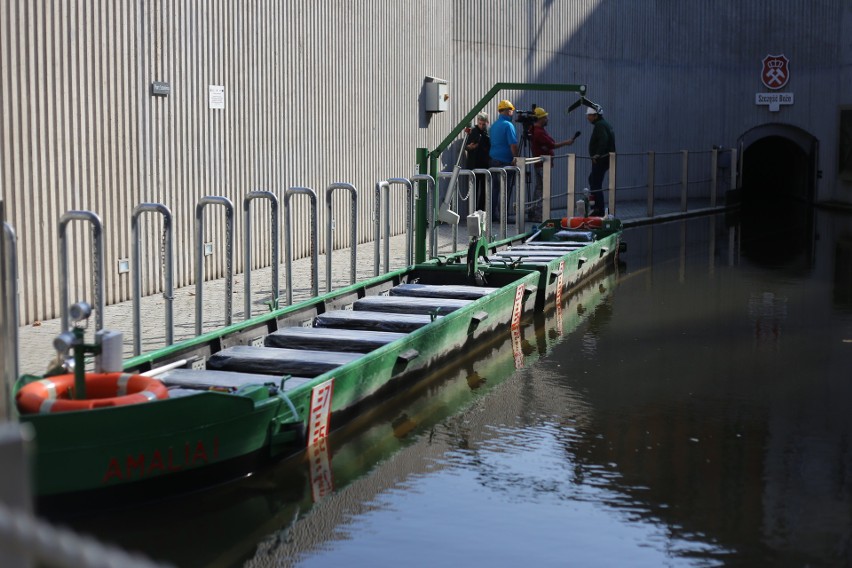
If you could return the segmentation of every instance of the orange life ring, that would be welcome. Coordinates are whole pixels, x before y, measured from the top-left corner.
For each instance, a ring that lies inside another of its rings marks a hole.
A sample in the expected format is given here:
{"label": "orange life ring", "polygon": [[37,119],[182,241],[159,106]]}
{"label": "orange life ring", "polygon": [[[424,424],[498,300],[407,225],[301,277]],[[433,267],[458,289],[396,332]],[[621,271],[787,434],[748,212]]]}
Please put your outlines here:
{"label": "orange life ring", "polygon": [[87,399],[72,399],[76,376],[69,374],[51,377],[32,382],[21,388],[17,394],[17,404],[22,413],[46,413],[82,410],[147,402],[168,397],[168,389],[160,380],[144,376],[125,373],[107,373],[103,374],[86,374],[85,378]]}
{"label": "orange life ring", "polygon": [[569,229],[598,229],[603,227],[603,217],[597,216],[593,217],[567,217],[562,219],[561,224],[562,228]]}

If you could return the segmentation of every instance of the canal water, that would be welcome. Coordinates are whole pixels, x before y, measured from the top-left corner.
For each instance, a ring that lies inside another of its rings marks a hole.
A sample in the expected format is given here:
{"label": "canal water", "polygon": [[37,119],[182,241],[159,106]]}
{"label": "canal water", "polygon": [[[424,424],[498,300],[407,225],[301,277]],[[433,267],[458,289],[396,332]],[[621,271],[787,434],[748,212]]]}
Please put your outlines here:
{"label": "canal water", "polygon": [[623,235],[628,247],[617,268],[588,284],[562,306],[526,322],[518,335],[501,337],[468,353],[454,367],[441,370],[395,400],[333,435],[325,449],[283,462],[238,483],[167,503],[74,521],[71,526],[178,566],[510,566],[831,566],[852,564],[852,327],[852,216],[822,211],[761,210],[629,228]]}

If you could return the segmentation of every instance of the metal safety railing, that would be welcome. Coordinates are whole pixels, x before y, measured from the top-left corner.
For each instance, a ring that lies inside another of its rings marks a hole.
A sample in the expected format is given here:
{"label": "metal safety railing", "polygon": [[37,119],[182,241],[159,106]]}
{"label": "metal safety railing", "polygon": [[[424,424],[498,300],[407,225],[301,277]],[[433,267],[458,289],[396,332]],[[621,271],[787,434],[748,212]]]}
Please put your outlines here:
{"label": "metal safety railing", "polygon": [[285,191],[283,200],[285,217],[285,261],[288,268],[287,273],[286,295],[287,305],[292,305],[292,296],[293,281],[291,268],[293,255],[292,246],[292,224],[290,202],[293,196],[299,194],[308,196],[311,208],[310,217],[310,230],[311,284],[311,296],[316,296],[318,292],[318,225],[317,194],[313,189],[306,187],[291,187]]}
{"label": "metal safety railing", "polygon": [[141,256],[141,237],[139,233],[139,219],[142,214],[148,212],[158,213],[162,216],[163,236],[163,260],[165,312],[164,323],[166,345],[171,345],[174,341],[174,320],[173,313],[174,291],[174,275],[173,228],[171,211],[165,205],[157,203],[144,203],[136,206],[133,211],[131,223],[132,239],[132,252],[131,267],[133,288],[132,292],[133,314],[133,353],[138,356],[141,352],[141,295],[142,281]]}
{"label": "metal safety railing", "polygon": [[439,203],[435,180],[431,175],[425,174],[413,174],[410,179],[412,183],[422,182],[426,182],[426,193],[424,197],[426,208],[426,220],[429,233],[429,254],[430,258],[436,257],[438,249],[438,234],[436,226],[437,214]]}
{"label": "metal safety railing", "polygon": [[252,251],[251,241],[252,225],[252,218],[250,210],[251,203],[256,200],[264,199],[269,201],[271,242],[271,257],[270,261],[271,275],[271,293],[270,306],[277,308],[280,294],[278,267],[279,267],[279,202],[277,196],[271,191],[252,191],[247,194],[243,200],[244,214],[244,286],[244,319],[249,320],[252,316],[252,289],[251,285]]}
{"label": "metal safety railing", "polygon": [[[405,225],[406,237],[406,265],[410,266],[413,261],[413,235],[411,229],[413,225],[413,217],[414,195],[412,182],[405,178],[391,178],[377,183],[375,188],[373,217],[374,225],[374,275],[379,275],[381,256],[381,243],[384,242],[384,273],[390,272],[390,236],[391,231],[390,214],[390,190],[393,185],[401,185],[407,190],[406,203]],[[384,212],[384,234],[382,230],[382,212]],[[382,207],[382,196],[384,192],[385,207]]]}
{"label": "metal safety railing", "polygon": [[226,282],[224,304],[225,308],[224,315],[225,325],[231,325],[233,316],[232,310],[233,296],[233,241],[234,209],[233,204],[228,198],[220,196],[207,196],[201,198],[197,204],[195,212],[196,256],[195,272],[196,286],[195,311],[195,335],[201,335],[203,324],[203,291],[205,250],[204,235],[204,209],[209,205],[220,205],[224,207],[226,218],[226,248],[225,255],[226,267],[225,276]]}
{"label": "metal safety railing", "polygon": [[62,332],[69,329],[69,314],[68,265],[69,257],[68,253],[67,228],[72,221],[85,221],[91,225],[92,266],[92,292],[94,296],[93,306],[96,311],[96,331],[103,329],[105,300],[104,295],[104,272],[103,227],[100,217],[91,211],[72,210],[66,213],[60,219],[58,230],[59,252],[60,318]]}
{"label": "metal safety railing", "polygon": [[1,386],[4,390],[0,395],[2,399],[2,408],[0,408],[0,421],[11,418],[14,414],[12,404],[14,383],[19,375],[18,354],[19,343],[17,330],[19,323],[19,301],[17,283],[17,239],[14,229],[4,221],[2,238],[3,246],[0,252],[2,258],[0,290],[3,294],[2,320],[3,330],[2,345],[4,379]]}
{"label": "metal safety railing", "polygon": [[[695,151],[682,150],[666,152],[622,153],[611,153],[606,188],[609,214],[617,215],[619,204],[645,203],[645,217],[652,218],[660,214],[660,203],[666,204],[663,214],[682,213],[705,208],[715,209],[719,207],[723,190],[737,188],[737,150],[718,147],[711,150]],[[557,161],[566,160],[568,173],[565,192],[554,191],[552,180],[546,167],[544,173],[543,194],[544,208],[565,210],[569,216],[574,214],[576,201],[584,195],[577,187],[588,187],[588,183],[581,182],[589,169],[590,159],[572,154],[555,155],[550,160]],[[662,165],[660,158],[666,161]]]}
{"label": "metal safety railing", "polygon": [[332,292],[332,268],[333,234],[335,227],[333,212],[333,193],[338,190],[345,190],[349,192],[351,200],[350,205],[350,275],[349,284],[355,284],[357,276],[357,264],[358,192],[353,184],[338,182],[330,184],[326,190],[327,219],[326,236],[326,292]]}

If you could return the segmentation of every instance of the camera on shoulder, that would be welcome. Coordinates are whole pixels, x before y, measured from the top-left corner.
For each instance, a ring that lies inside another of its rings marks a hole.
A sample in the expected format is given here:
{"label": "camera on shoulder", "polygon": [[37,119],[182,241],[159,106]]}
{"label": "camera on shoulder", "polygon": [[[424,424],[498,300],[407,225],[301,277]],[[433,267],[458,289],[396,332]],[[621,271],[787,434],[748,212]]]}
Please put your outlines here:
{"label": "camera on shoulder", "polygon": [[537,106],[536,104],[533,104],[530,111],[517,110],[514,114],[515,121],[519,123],[523,124],[525,130],[529,129],[536,121],[537,119],[534,113]]}

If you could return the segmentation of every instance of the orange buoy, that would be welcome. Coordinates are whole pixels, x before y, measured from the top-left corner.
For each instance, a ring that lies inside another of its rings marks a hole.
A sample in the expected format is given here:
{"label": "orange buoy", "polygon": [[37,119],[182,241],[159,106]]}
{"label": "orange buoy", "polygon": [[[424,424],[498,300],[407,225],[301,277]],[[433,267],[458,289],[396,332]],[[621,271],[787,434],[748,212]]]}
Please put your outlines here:
{"label": "orange buoy", "polygon": [[561,224],[562,228],[569,229],[598,229],[603,227],[603,217],[595,216],[593,217],[567,217],[562,219]]}
{"label": "orange buoy", "polygon": [[50,377],[32,382],[21,388],[17,394],[17,405],[22,413],[46,413],[72,411],[133,404],[168,398],[168,389],[160,380],[144,376],[125,373],[106,373],[102,374],[85,374],[87,399],[73,399],[75,376],[71,374]]}

